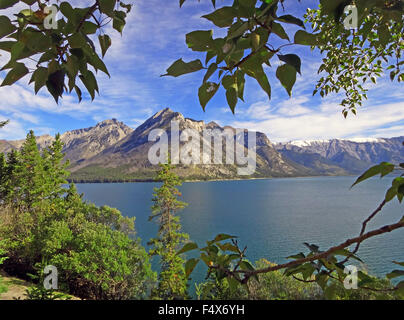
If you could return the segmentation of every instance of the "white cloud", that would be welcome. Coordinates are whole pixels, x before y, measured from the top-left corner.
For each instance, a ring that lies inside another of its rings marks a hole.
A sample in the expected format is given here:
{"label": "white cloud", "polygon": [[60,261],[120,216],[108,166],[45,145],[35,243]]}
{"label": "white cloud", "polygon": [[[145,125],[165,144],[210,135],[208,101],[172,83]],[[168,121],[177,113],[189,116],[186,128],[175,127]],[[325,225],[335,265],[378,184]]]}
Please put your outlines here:
{"label": "white cloud", "polygon": [[[26,134],[26,132],[22,125],[17,121],[11,120],[7,125],[0,129],[0,139],[15,140],[23,138]],[[0,121],[3,121],[8,119],[1,116],[0,117]]]}
{"label": "white cloud", "polygon": [[291,116],[276,112],[264,115],[259,115],[265,120],[259,121],[252,120],[246,121],[234,121],[233,125],[239,127],[247,128],[267,133],[270,139],[276,141],[302,140],[317,139],[343,138],[364,137],[390,137],[404,134],[404,102],[377,106],[371,106],[360,109],[357,116],[350,115],[347,119],[343,118],[342,114],[337,110],[342,108],[336,104],[330,104],[322,105],[319,110],[312,109],[304,113]]}

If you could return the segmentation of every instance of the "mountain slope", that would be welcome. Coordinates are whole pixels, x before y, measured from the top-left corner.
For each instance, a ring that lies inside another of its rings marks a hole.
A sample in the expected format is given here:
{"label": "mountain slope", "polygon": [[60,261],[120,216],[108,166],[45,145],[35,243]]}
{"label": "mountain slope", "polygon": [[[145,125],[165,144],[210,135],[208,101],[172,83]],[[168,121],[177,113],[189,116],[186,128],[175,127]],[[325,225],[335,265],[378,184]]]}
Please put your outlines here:
{"label": "mountain slope", "polygon": [[312,167],[316,167],[337,166],[350,173],[360,173],[373,165],[384,161],[394,163],[399,163],[404,161],[404,148],[402,144],[404,140],[404,136],[387,139],[360,139],[348,140],[334,139],[330,140],[296,141],[277,144],[276,149],[285,156],[305,166]]}
{"label": "mountain slope", "polygon": [[[230,127],[221,127],[213,122],[206,124],[202,121],[186,118],[181,114],[166,108],[151,117],[130,134],[117,143],[104,150],[97,155],[71,168],[73,172],[72,178],[81,181],[93,180],[98,176],[102,176],[106,179],[115,180],[151,179],[158,168],[150,163],[148,157],[148,151],[155,142],[149,142],[148,137],[150,132],[155,129],[161,129],[168,133],[169,142],[171,139],[170,127],[172,121],[178,122],[180,134],[186,129],[194,129],[199,133],[202,144],[204,140],[203,129],[215,129],[221,132],[226,129],[235,131]],[[288,163],[275,149],[270,141],[264,134],[258,133],[257,138],[257,170],[253,177],[289,176],[308,175],[310,171]],[[182,177],[189,179],[223,179],[242,178],[237,175],[237,169],[236,165],[226,164],[219,165],[213,164],[185,165],[180,164],[176,168],[177,173]],[[182,148],[185,143],[179,144]]]}
{"label": "mountain slope", "polygon": [[[216,130],[217,134],[229,133],[246,156],[247,154],[247,132],[227,126],[223,127],[214,122],[207,123],[187,118],[182,115],[167,108],[158,112],[134,130],[115,119],[103,121],[92,127],[65,132],[61,137],[64,144],[64,152],[70,161],[71,180],[87,182],[96,181],[123,181],[152,180],[159,167],[150,163],[148,156],[149,150],[156,143],[148,140],[150,132],[155,129],[160,129],[167,133],[170,151],[171,143],[171,125],[173,121],[179,124],[179,135],[187,129],[192,129],[196,131],[201,143],[198,145],[201,151],[205,151],[202,146],[208,146],[209,153],[214,154],[212,141],[202,134],[208,130]],[[256,172],[249,176],[239,176],[238,171],[239,166],[232,164],[220,164],[176,165],[176,172],[183,178],[192,180],[279,177],[327,175],[344,175],[361,173],[372,165],[384,161],[396,163],[404,162],[404,149],[402,145],[403,137],[387,139],[353,140],[339,140],[297,141],[273,144],[264,133],[256,132],[256,149],[248,156],[250,160],[256,157]],[[0,140],[0,152],[8,152],[13,149],[20,149],[24,140],[12,141]],[[45,135],[37,138],[38,146],[43,149],[52,142],[53,137]],[[225,163],[226,153],[225,143],[222,147],[222,163]],[[180,149],[184,148],[187,142],[180,142]],[[212,161],[219,158],[210,157]],[[243,134],[245,139],[242,145]]]}

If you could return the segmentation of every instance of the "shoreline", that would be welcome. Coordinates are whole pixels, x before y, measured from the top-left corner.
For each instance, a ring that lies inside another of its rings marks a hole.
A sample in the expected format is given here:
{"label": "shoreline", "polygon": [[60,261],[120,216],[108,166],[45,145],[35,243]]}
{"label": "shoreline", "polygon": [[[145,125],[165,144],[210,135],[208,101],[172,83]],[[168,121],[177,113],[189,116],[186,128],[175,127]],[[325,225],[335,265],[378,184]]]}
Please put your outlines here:
{"label": "shoreline", "polygon": [[[235,178],[213,179],[191,179],[189,180],[185,179],[181,181],[184,183],[211,182],[240,181],[268,180],[281,179],[289,179],[304,178],[337,177],[357,177],[360,175],[350,174],[348,175],[321,175],[299,176],[272,177],[242,178]],[[67,179],[68,183],[83,184],[107,184],[130,183],[155,183],[160,182],[153,179],[135,179],[128,181],[123,180],[117,181],[79,181],[72,179]]]}

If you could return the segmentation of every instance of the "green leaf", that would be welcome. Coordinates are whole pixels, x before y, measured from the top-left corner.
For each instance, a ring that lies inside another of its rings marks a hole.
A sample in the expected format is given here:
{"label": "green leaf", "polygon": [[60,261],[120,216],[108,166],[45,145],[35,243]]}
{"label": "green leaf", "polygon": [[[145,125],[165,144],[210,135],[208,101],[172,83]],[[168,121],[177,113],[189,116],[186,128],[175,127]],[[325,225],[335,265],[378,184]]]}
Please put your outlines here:
{"label": "green leaf", "polygon": [[267,94],[269,99],[271,99],[271,87],[268,79],[266,74],[262,71],[255,74],[255,78],[261,87]]}
{"label": "green leaf", "polygon": [[200,260],[198,259],[192,258],[194,259],[189,259],[185,264],[185,268],[186,278],[188,278],[192,272],[193,271]]}
{"label": "green leaf", "polygon": [[382,177],[390,173],[394,170],[394,165],[390,163],[386,162],[381,163],[381,164],[374,166],[361,175],[351,187],[351,188],[359,183],[360,183],[376,175],[380,174],[381,176]]}
{"label": "green leaf", "polygon": [[325,289],[329,278],[327,274],[323,273],[318,273],[315,278],[316,280],[316,282],[324,291]]}
{"label": "green leaf", "polygon": [[342,250],[338,250],[333,253],[335,255],[345,256],[347,257],[349,256],[354,259],[358,261],[363,262],[360,258],[352,254],[349,250],[345,249],[340,249]]}
{"label": "green leaf", "polygon": [[89,21],[85,21],[82,26],[81,30],[86,34],[95,34],[99,27],[96,24]]}
{"label": "green leaf", "polygon": [[238,237],[226,234],[220,234],[216,236],[213,241],[216,242],[222,241],[230,239],[234,239]]}
{"label": "green leaf", "polygon": [[404,297],[404,281],[402,281],[398,283],[396,287],[396,294],[400,296],[402,300]]}
{"label": "green leaf", "polygon": [[200,60],[195,60],[188,63],[186,63],[181,59],[180,59],[175,62],[167,69],[167,73],[162,76],[170,76],[177,77],[186,74],[195,72],[200,70],[204,68]]}
{"label": "green leaf", "polygon": [[129,14],[132,9],[132,5],[130,4],[124,4],[122,1],[119,3],[121,7],[125,8],[127,10],[127,14],[128,12]]}
{"label": "green leaf", "polygon": [[114,11],[115,14],[113,20],[113,28],[122,34],[123,29],[126,23],[125,20],[126,16],[125,12],[121,11]]}
{"label": "green leaf", "polygon": [[75,33],[68,40],[71,47],[72,48],[83,48],[86,44],[87,42],[85,37],[80,33]]}
{"label": "green leaf", "polygon": [[301,30],[300,30],[298,31],[297,31],[294,38],[294,42],[297,44],[313,46],[315,46],[321,43],[317,34],[311,34],[305,31]]}
{"label": "green leaf", "polygon": [[72,55],[67,57],[66,65],[66,69],[70,77],[76,77],[78,73],[79,69],[79,62],[76,56],[75,56]]}
{"label": "green leaf", "polygon": [[94,75],[91,71],[87,70],[87,71],[83,73],[79,76],[81,80],[85,86],[89,93],[92,99],[93,101],[95,97],[95,92],[98,92],[98,85],[96,79]]}
{"label": "green leaf", "polygon": [[[74,10],[71,5],[70,3],[66,2],[62,2],[60,6],[60,10],[65,17],[69,19],[72,23],[74,19],[75,19],[75,14]],[[74,22],[76,22],[75,20]]]}
{"label": "green leaf", "polygon": [[256,270],[254,268],[249,261],[245,260],[244,260],[240,263],[240,268],[243,270],[248,271],[252,271]]}
{"label": "green leaf", "polygon": [[399,277],[404,276],[404,270],[395,270],[385,276],[389,279],[393,279]]}
{"label": "green leaf", "polygon": [[47,68],[42,67],[38,67],[33,74],[32,79],[35,83],[34,89],[36,95],[40,89],[44,86],[45,86],[46,82],[48,79],[48,72]]}
{"label": "green leaf", "polygon": [[300,57],[294,54],[289,54],[285,55],[278,55],[279,59],[284,62],[294,67],[299,74],[301,74],[301,61]]}
{"label": "green leaf", "polygon": [[292,89],[296,81],[296,75],[297,73],[295,68],[288,64],[286,64],[279,67],[278,68],[276,74],[277,77],[290,96],[291,96]]}
{"label": "green leaf", "polygon": [[324,294],[326,299],[328,300],[332,300],[336,298],[336,291],[337,287],[335,283],[333,283],[324,290]]}
{"label": "green leaf", "polygon": [[18,60],[21,56],[22,53],[25,48],[25,44],[21,42],[16,42],[11,49],[11,60],[14,61]]}
{"label": "green leaf", "polygon": [[216,63],[212,63],[209,67],[206,74],[205,75],[203,81],[203,83],[207,82],[211,76],[215,73],[218,67]]}
{"label": "green leaf", "polygon": [[10,71],[8,73],[2,83],[1,86],[7,86],[11,85],[29,73],[29,71],[23,63],[16,63],[14,68]]}
{"label": "green leaf", "polygon": [[[239,252],[237,247],[233,245],[230,243],[226,243],[222,244],[218,243],[217,246],[223,251],[229,251],[238,253]],[[237,255],[238,257],[240,256],[238,255]]]}
{"label": "green leaf", "polygon": [[17,3],[18,2],[20,1],[16,0],[0,0],[0,9],[5,9],[11,7]]}
{"label": "green leaf", "polygon": [[1,25],[0,32],[0,39],[12,33],[18,29],[13,25],[8,17],[4,16],[0,16],[0,27]]}
{"label": "green leaf", "polygon": [[107,51],[111,45],[111,38],[107,35],[100,35],[99,37],[99,41],[102,53],[102,54],[103,59]]}
{"label": "green leaf", "polygon": [[235,113],[235,108],[237,104],[238,100],[238,96],[237,89],[234,87],[232,87],[227,90],[226,91],[226,98],[229,106],[233,114]]}
{"label": "green leaf", "polygon": [[245,73],[240,70],[238,70],[235,72],[235,76],[237,80],[238,94],[238,98],[244,101],[244,97],[245,79]]}
{"label": "green leaf", "polygon": [[197,249],[198,247],[198,245],[197,244],[193,242],[188,242],[190,243],[185,244],[182,249],[177,252],[177,255],[193,250]]}
{"label": "green leaf", "polygon": [[80,103],[82,100],[82,93],[79,87],[78,86],[74,86],[75,91],[78,97]]}
{"label": "green leaf", "polygon": [[294,255],[287,257],[287,259],[292,259],[296,260],[305,258],[305,255],[302,253],[298,253],[300,254]]}
{"label": "green leaf", "polygon": [[3,41],[1,42],[0,43],[0,50],[5,50],[3,51],[11,52],[11,48],[13,47],[15,43],[18,43],[15,41]]}
{"label": "green leaf", "polygon": [[57,104],[58,102],[59,97],[62,97],[64,90],[64,81],[65,75],[64,71],[60,70],[57,70],[49,75],[47,82],[46,80],[46,85],[48,90],[54,98],[56,102]]}
{"label": "green leaf", "polygon": [[92,65],[96,70],[100,70],[102,71],[109,76],[111,76],[110,75],[105,64],[93,50],[88,47],[84,49],[84,51],[86,55],[88,63]]}
{"label": "green leaf", "polygon": [[310,244],[306,242],[302,244],[304,244],[307,247],[313,252],[317,252],[319,251],[319,247],[318,246],[314,244]]}
{"label": "green leaf", "polygon": [[207,19],[213,22],[216,26],[221,28],[231,26],[233,22],[233,21],[237,15],[237,11],[232,7],[225,6],[217,10],[210,14],[202,16],[202,17]]}
{"label": "green leaf", "polygon": [[289,37],[284,29],[281,24],[274,22],[273,21],[272,28],[272,32],[279,36],[282,40],[283,39],[290,41]]}
{"label": "green leaf", "polygon": [[304,22],[302,20],[291,15],[284,15],[277,18],[275,19],[278,21],[279,21],[291,24],[297,25],[303,28],[305,28]]}
{"label": "green leaf", "polygon": [[237,27],[233,27],[237,24],[234,24],[230,29],[229,27],[229,31],[227,35],[227,39],[230,40],[236,38],[237,38],[243,35],[245,31],[247,31],[249,27],[249,25],[248,21],[241,24],[242,25],[237,25]]}
{"label": "green leaf", "polygon": [[208,31],[203,31],[197,30],[199,31],[194,31],[186,35],[186,42],[189,48],[193,50],[194,51],[207,51],[212,44],[213,44],[213,40],[212,38],[213,32],[212,30]]}
{"label": "green leaf", "polygon": [[229,276],[227,278],[228,286],[229,284],[230,293],[234,293],[237,290],[239,283],[236,279],[233,278],[235,277]]}
{"label": "green leaf", "polygon": [[215,83],[211,82],[206,82],[200,87],[198,92],[199,100],[200,104],[205,112],[205,110],[207,104],[216,93],[219,88],[219,85]]}
{"label": "green leaf", "polygon": [[345,0],[335,0],[331,1],[327,0],[320,0],[322,14],[333,16],[337,15],[337,11],[340,5],[347,1]]}
{"label": "green leaf", "polygon": [[254,8],[256,4],[257,0],[240,0],[238,1],[240,5],[246,7],[250,7]]}
{"label": "green leaf", "polygon": [[386,193],[385,198],[386,203],[387,202],[389,202],[394,199],[395,195],[396,196],[398,192],[397,188],[393,187],[391,187],[391,189],[390,187]]}
{"label": "green leaf", "polygon": [[102,12],[110,16],[112,15],[116,4],[116,0],[99,0],[99,4],[101,12]]}

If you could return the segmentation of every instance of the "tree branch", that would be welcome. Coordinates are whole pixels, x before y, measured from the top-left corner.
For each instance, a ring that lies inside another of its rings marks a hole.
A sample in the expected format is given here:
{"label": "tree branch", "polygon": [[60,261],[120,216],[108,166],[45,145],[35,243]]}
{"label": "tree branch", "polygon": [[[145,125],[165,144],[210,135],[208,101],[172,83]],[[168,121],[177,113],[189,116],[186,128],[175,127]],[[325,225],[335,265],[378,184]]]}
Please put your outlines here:
{"label": "tree branch", "polygon": [[[362,228],[359,236],[363,236],[364,232],[365,233],[367,225],[383,208],[386,204],[387,203],[385,199],[378,207],[362,224]],[[362,242],[358,242],[355,248],[348,257],[341,262],[343,264],[347,262],[351,257],[357,253],[360,247],[361,243]]]}
{"label": "tree branch", "polygon": [[246,283],[250,277],[263,273],[267,273],[279,270],[296,266],[301,265],[305,263],[326,258],[335,252],[348,247],[355,243],[359,244],[368,239],[382,234],[391,232],[404,227],[404,219],[399,221],[399,222],[376,229],[357,237],[349,239],[342,243],[327,250],[314,255],[299,259],[283,264],[281,264],[251,271],[249,270],[236,270],[232,272],[223,268],[219,266],[210,266],[209,269],[217,269],[234,274],[236,273],[240,274],[244,274],[244,278],[241,283]]}

